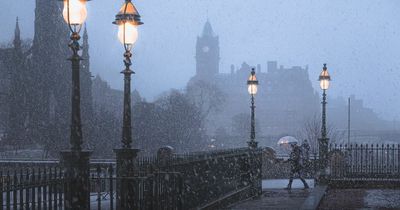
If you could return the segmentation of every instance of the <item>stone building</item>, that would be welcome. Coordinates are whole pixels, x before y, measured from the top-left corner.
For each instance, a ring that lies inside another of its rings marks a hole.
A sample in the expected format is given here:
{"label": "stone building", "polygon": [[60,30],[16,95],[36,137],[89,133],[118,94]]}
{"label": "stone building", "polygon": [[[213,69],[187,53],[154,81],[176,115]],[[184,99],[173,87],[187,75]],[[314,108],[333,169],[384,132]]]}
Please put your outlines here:
{"label": "stone building", "polygon": [[[124,91],[111,88],[109,84],[103,79],[102,79],[100,75],[96,75],[92,82],[93,83],[92,87],[93,105],[95,110],[103,110],[108,112],[113,115],[118,119],[122,119],[123,109],[123,105]],[[135,88],[131,93],[131,103],[132,107],[134,104],[143,100],[138,91]],[[135,113],[132,114],[135,115]]]}
{"label": "stone building", "polygon": [[[303,67],[297,66],[286,68],[278,65],[276,61],[267,62],[267,69],[264,71],[259,64],[256,68],[256,74],[259,81],[259,90],[256,96],[256,115],[258,131],[258,136],[274,136],[286,134],[294,134],[300,125],[310,116],[314,115],[319,112],[319,97],[313,88],[308,73],[308,67]],[[211,136],[215,130],[222,127],[233,135],[237,132],[233,121],[238,114],[250,115],[250,97],[247,91],[247,87],[246,83],[251,70],[251,66],[245,62],[239,67],[232,65],[229,73],[221,73],[219,67],[219,38],[215,34],[209,21],[207,21],[202,32],[201,36],[197,38],[196,51],[196,75],[188,82],[188,88],[195,86],[200,81],[207,83],[210,86],[214,86],[221,91],[221,96],[225,99],[221,106],[223,108],[213,112],[207,116],[207,121],[205,126]]]}
{"label": "stone building", "polygon": [[[0,115],[7,128],[5,132],[10,141],[21,139],[26,143],[33,143],[50,147],[56,150],[67,146],[69,137],[71,92],[71,64],[67,59],[73,54],[68,47],[69,39],[69,30],[62,17],[61,11],[62,3],[57,1],[45,0],[36,0],[33,43],[26,50],[21,50],[18,22],[15,30],[14,47],[0,50],[0,74],[9,75],[0,81],[0,92],[8,97],[1,106],[7,106],[9,111],[2,111]],[[88,37],[86,29],[83,38],[83,58],[88,60],[82,62],[81,71],[81,92],[82,116],[90,116],[92,111],[91,92],[91,76],[89,67],[88,44]],[[84,125],[89,123],[84,121]]]}
{"label": "stone building", "polygon": [[[255,98],[256,110],[256,138],[263,145],[276,146],[276,142],[281,136],[288,135],[303,138],[302,134],[308,125],[313,124],[320,126],[321,104],[321,96],[312,86],[307,67],[295,66],[287,68],[274,61],[267,62],[265,71],[260,64],[250,65],[244,62],[239,66],[232,65],[229,71],[220,71],[219,65],[220,59],[219,37],[215,34],[209,21],[206,21],[201,36],[197,37],[196,50],[196,73],[187,84],[187,92],[207,114],[204,127],[212,138],[223,135],[230,135],[228,142],[230,146],[244,145],[249,136],[250,126],[250,97],[247,91],[246,83],[252,67],[256,68],[256,74],[259,81],[259,89]],[[381,138],[382,132],[388,134],[399,133],[392,128],[394,124],[382,119],[371,109],[364,106],[363,101],[352,95],[351,120],[352,138],[357,139],[372,135],[374,139]],[[331,140],[337,142],[346,142],[347,122],[347,102],[341,97],[334,98],[328,95],[327,116],[328,126],[332,131]],[[219,104],[219,108],[208,112],[213,103]],[[219,97],[221,100],[214,99]],[[320,131],[320,128],[314,130]],[[316,136],[320,136],[319,132]]]}
{"label": "stone building", "polygon": [[18,18],[17,18],[13,40],[11,45],[0,50],[0,96],[1,100],[0,105],[1,109],[0,114],[0,135],[3,143],[11,143],[15,146],[22,145],[27,136],[26,127],[28,115],[27,108],[28,93],[27,92],[30,82],[26,80],[26,75],[29,74],[28,69],[29,61],[25,58],[30,51],[24,46],[21,39]]}

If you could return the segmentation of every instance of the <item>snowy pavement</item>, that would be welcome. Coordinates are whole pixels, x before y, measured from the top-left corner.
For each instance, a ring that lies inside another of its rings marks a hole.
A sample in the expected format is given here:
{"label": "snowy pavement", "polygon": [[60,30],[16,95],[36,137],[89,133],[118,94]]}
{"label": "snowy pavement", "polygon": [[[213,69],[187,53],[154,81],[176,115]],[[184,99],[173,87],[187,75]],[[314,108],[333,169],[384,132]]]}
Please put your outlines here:
{"label": "snowy pavement", "polygon": [[302,182],[298,179],[295,179],[292,185],[292,190],[286,190],[283,188],[287,187],[288,179],[270,179],[262,181],[263,194],[259,197],[245,201],[239,203],[230,207],[229,209],[234,210],[241,210],[276,209],[297,209],[301,207],[313,190],[314,184],[314,179],[307,179],[306,182],[310,185],[311,189],[304,190]]}
{"label": "snowy pavement", "polygon": [[[268,179],[262,181],[262,186],[263,190],[268,189],[283,189],[283,188],[287,187],[289,180],[287,179]],[[293,189],[300,189],[304,187],[302,183],[299,179],[294,179],[292,186]],[[314,179],[306,179],[306,181],[311,189],[312,188],[314,187]]]}
{"label": "snowy pavement", "polygon": [[328,191],[326,195],[322,200],[319,209],[400,209],[400,190],[388,189],[333,189]]}
{"label": "snowy pavement", "polygon": [[234,210],[254,210],[269,209],[273,210],[280,209],[299,209],[306,200],[311,193],[312,189],[305,190],[301,189],[283,190],[285,189],[269,189],[264,191],[262,195],[256,198],[241,202],[237,204],[230,207],[229,209]]}

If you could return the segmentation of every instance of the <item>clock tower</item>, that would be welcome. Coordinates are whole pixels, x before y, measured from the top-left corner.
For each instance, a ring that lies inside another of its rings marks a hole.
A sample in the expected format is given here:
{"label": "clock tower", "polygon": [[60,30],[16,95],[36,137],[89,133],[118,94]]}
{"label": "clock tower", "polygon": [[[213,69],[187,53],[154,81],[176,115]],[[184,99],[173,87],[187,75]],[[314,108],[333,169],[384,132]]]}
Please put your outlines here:
{"label": "clock tower", "polygon": [[215,35],[212,29],[210,22],[209,23],[208,19],[204,26],[202,34],[200,37],[197,37],[196,50],[196,77],[199,79],[206,79],[214,76],[219,73],[219,59],[220,61],[219,52],[219,37]]}

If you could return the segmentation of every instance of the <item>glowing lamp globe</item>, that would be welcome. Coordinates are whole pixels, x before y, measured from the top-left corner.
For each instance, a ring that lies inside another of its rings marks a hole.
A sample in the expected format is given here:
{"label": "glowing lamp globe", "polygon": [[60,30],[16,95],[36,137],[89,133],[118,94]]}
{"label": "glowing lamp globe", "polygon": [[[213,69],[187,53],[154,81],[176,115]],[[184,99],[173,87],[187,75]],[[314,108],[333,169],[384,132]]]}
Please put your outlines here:
{"label": "glowing lamp globe", "polygon": [[118,38],[119,40],[124,46],[127,51],[130,51],[132,47],[136,42],[138,38],[138,31],[137,27],[142,24],[143,24],[140,19],[140,16],[136,8],[131,1],[132,0],[125,0],[124,4],[121,8],[116,16],[115,21],[112,23],[118,25]]}
{"label": "glowing lamp globe", "polygon": [[82,25],[85,21],[87,17],[87,13],[86,4],[87,0],[63,0],[64,4],[63,11],[63,17],[67,24],[75,26],[80,25]]}
{"label": "glowing lamp globe", "polygon": [[137,40],[138,38],[138,32],[137,25],[135,25],[129,22],[125,22],[125,23],[118,25],[118,38],[120,42],[124,45],[126,45],[129,50],[130,50]]}
{"label": "glowing lamp globe", "polygon": [[325,63],[322,71],[319,77],[320,84],[320,88],[323,90],[327,90],[329,87],[331,78],[329,74],[327,68]]}
{"label": "glowing lamp globe", "polygon": [[256,94],[258,89],[257,90],[258,86],[258,81],[255,74],[255,69],[253,68],[251,72],[251,74],[247,82],[248,87],[248,91],[250,95],[254,95]]}

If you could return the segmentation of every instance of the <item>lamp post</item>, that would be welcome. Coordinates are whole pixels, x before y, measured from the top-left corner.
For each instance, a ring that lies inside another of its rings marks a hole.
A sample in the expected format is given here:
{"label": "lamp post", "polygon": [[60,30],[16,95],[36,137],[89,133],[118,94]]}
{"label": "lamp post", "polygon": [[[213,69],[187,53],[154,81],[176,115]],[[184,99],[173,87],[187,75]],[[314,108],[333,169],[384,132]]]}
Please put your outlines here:
{"label": "lamp post", "polygon": [[252,194],[257,195],[262,195],[261,170],[262,165],[261,162],[261,150],[257,149],[258,142],[255,139],[255,103],[254,99],[257,92],[259,83],[256,77],[255,68],[252,68],[251,73],[247,81],[248,91],[251,96],[251,124],[250,141],[247,142],[250,150],[249,153],[249,159],[247,163],[249,164],[248,169],[249,167],[249,183],[252,189]]}
{"label": "lamp post", "polygon": [[137,10],[131,1],[132,0],[125,0],[125,2],[116,16],[116,20],[112,23],[118,26],[118,38],[125,48],[124,59],[125,69],[120,73],[124,74],[124,93],[123,116],[122,147],[122,148],[113,150],[116,152],[117,160],[117,177],[119,177],[119,181],[117,183],[117,209],[134,209],[133,204],[134,200],[132,183],[125,177],[133,176],[134,168],[134,161],[139,151],[138,149],[133,149],[131,145],[132,141],[131,114],[131,75],[135,73],[129,68],[132,64],[131,59],[132,55],[131,51],[138,37],[138,32],[137,27],[143,24],[140,19],[140,16]]}
{"label": "lamp post", "polygon": [[257,93],[258,81],[255,74],[255,70],[256,69],[252,68],[251,74],[247,82],[248,87],[248,91],[251,96],[251,125],[250,140],[248,143],[249,148],[253,149],[258,147],[257,146],[258,142],[256,141],[255,140],[255,108],[254,97],[256,94]]}
{"label": "lamp post", "polygon": [[89,157],[91,153],[90,151],[83,151],[81,146],[83,142],[82,137],[82,133],[80,109],[80,62],[82,59],[77,52],[81,49],[79,42],[80,38],[79,34],[82,26],[86,19],[87,15],[86,2],[89,0],[62,0],[64,5],[62,13],[71,33],[69,46],[72,51],[72,55],[69,59],[72,64],[72,88],[71,107],[72,105],[70,132],[70,150],[62,151],[61,154],[64,167],[64,172],[67,184],[66,184],[64,189],[65,197],[64,208],[73,210],[86,209],[90,209],[89,169]]}
{"label": "lamp post", "polygon": [[321,133],[321,137],[319,140],[319,153],[321,166],[322,174],[323,176],[325,173],[325,169],[327,165],[328,144],[329,138],[327,137],[326,120],[326,103],[327,105],[326,98],[326,91],[329,87],[331,78],[329,74],[327,69],[326,64],[324,64],[322,72],[320,74],[319,79],[320,83],[320,87],[323,91],[322,98],[322,118]]}

